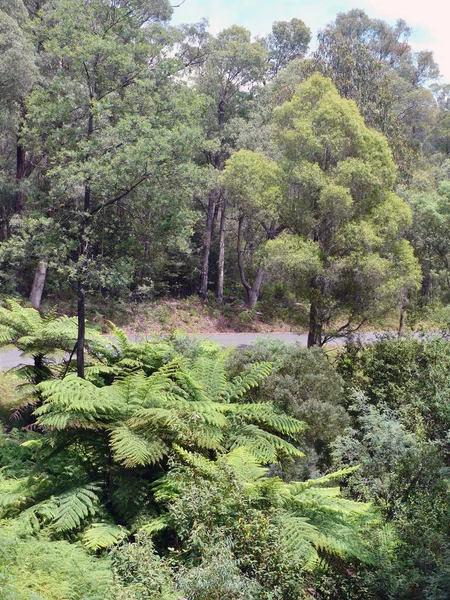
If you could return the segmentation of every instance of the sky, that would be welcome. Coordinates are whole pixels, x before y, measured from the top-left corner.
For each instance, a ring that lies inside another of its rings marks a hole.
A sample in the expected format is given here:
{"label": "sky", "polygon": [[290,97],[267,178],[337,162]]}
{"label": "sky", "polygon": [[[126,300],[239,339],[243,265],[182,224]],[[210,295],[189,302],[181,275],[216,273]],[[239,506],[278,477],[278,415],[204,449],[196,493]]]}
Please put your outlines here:
{"label": "sky", "polygon": [[[392,24],[399,18],[403,18],[413,29],[410,42],[414,50],[428,49],[433,51],[442,74],[441,83],[450,82],[450,2],[446,0],[361,0],[357,1],[347,0],[184,0],[181,6],[174,8],[173,23],[194,23],[205,17],[209,20],[211,33],[215,33],[233,24],[242,25],[251,31],[254,36],[268,34],[274,21],[289,20],[295,17],[303,20],[315,35],[317,31],[333,20],[338,12],[345,12],[353,8],[363,8],[371,18],[382,18]],[[183,0],[173,0],[174,6]]]}

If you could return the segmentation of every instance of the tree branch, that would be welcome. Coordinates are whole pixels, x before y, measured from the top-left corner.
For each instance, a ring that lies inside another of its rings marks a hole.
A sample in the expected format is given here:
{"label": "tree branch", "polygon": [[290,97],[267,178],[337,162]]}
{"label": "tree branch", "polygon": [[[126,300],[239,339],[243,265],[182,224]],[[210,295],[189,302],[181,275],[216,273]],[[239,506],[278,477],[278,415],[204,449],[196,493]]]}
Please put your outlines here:
{"label": "tree branch", "polygon": [[118,196],[107,201],[102,204],[91,211],[90,215],[93,216],[98,213],[105,208],[114,204],[118,202],[127,196],[133,191],[150,176],[150,173],[147,173],[141,177],[133,186]]}

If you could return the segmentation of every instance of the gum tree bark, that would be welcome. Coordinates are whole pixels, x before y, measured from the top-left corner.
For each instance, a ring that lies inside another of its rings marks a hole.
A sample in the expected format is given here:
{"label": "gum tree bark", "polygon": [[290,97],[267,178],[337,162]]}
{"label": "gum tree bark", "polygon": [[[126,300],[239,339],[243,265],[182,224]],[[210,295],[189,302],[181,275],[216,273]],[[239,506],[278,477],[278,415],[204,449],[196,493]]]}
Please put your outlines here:
{"label": "gum tree bark", "polygon": [[224,275],[225,253],[225,240],[226,222],[227,202],[225,199],[222,206],[219,233],[219,246],[218,269],[218,277],[216,295],[217,302],[220,304],[223,304],[224,294],[223,295],[224,283]]}
{"label": "gum tree bark", "polygon": [[40,308],[42,296],[45,284],[48,265],[44,260],[40,260],[38,264],[33,283],[30,295],[30,301],[34,308],[38,310]]}

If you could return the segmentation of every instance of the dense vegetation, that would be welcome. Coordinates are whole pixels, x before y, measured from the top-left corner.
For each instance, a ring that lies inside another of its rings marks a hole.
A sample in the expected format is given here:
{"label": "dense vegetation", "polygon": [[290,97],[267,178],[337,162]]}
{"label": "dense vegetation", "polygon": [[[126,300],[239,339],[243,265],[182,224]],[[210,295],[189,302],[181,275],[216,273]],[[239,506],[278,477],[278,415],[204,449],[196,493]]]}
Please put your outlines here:
{"label": "dense vegetation", "polygon": [[107,340],[88,328],[85,379],[76,376],[76,362],[67,350],[77,341],[77,319],[42,315],[12,301],[1,312],[0,343],[15,343],[35,364],[18,367],[2,378],[0,457],[0,506],[2,525],[0,537],[1,593],[3,599],[148,599],[154,600],[267,599],[443,599],[449,596],[450,576],[448,569],[450,523],[448,432],[450,424],[450,343],[440,337],[428,341],[383,339],[368,348],[350,345],[332,357],[319,348],[308,349],[267,340],[242,350],[223,351],[218,344],[177,337],[133,343],[117,328]]}
{"label": "dense vegetation", "polygon": [[[275,23],[270,34],[258,39],[237,25],[211,36],[205,22],[176,27],[169,23],[173,9],[167,0],[3,0],[0,13],[0,347],[17,347],[29,360],[0,377],[0,596],[6,600],[367,600],[446,600],[450,594],[450,344],[443,334],[380,339],[367,348],[352,342],[338,350],[323,350],[330,338],[348,335],[394,315],[400,332],[421,322],[443,332],[448,325],[450,210],[450,86],[438,83],[439,70],[430,51],[413,52],[404,20],[393,27],[358,10],[342,13],[319,34],[316,50],[310,52],[311,32],[301,19]],[[92,303],[111,315],[120,304],[141,303],[161,297],[195,297],[224,314],[234,305],[250,319],[259,307],[296,307],[308,331],[308,349],[267,341],[236,351],[178,336],[133,343],[113,324],[107,338],[86,323]]]}

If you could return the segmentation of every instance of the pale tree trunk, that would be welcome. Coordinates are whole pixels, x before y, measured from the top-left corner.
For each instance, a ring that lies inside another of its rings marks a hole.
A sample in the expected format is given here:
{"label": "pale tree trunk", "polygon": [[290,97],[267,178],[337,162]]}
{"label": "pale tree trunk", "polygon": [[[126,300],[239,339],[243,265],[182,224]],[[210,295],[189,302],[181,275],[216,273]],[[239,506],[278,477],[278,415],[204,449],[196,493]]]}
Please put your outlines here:
{"label": "pale tree trunk", "polygon": [[48,265],[45,261],[41,260],[38,264],[33,283],[30,295],[30,301],[34,308],[38,310],[40,308],[43,291],[45,286],[46,276]]}
{"label": "pale tree trunk", "polygon": [[209,194],[205,228],[203,240],[202,255],[200,274],[200,282],[198,291],[198,295],[205,300],[208,289],[209,265],[209,261],[212,243],[213,235],[217,218],[218,210],[218,192],[215,187]]}
{"label": "pale tree trunk", "polygon": [[246,293],[246,299],[245,301],[248,308],[254,309],[259,298],[260,291],[265,271],[261,268],[259,268],[252,286],[250,285],[246,279],[244,266],[242,246],[242,230],[244,217],[240,216],[238,222],[237,251],[238,267],[241,281]]}
{"label": "pale tree trunk", "polygon": [[254,280],[253,284],[247,296],[247,303],[250,309],[254,309],[259,298],[260,292],[261,287],[265,272],[262,268],[259,268]]}
{"label": "pale tree trunk", "polygon": [[223,295],[224,285],[224,273],[225,251],[225,241],[226,219],[227,202],[225,200],[222,206],[220,223],[219,232],[219,246],[218,269],[218,276],[216,296],[217,301],[219,304],[223,304],[224,294]]}

